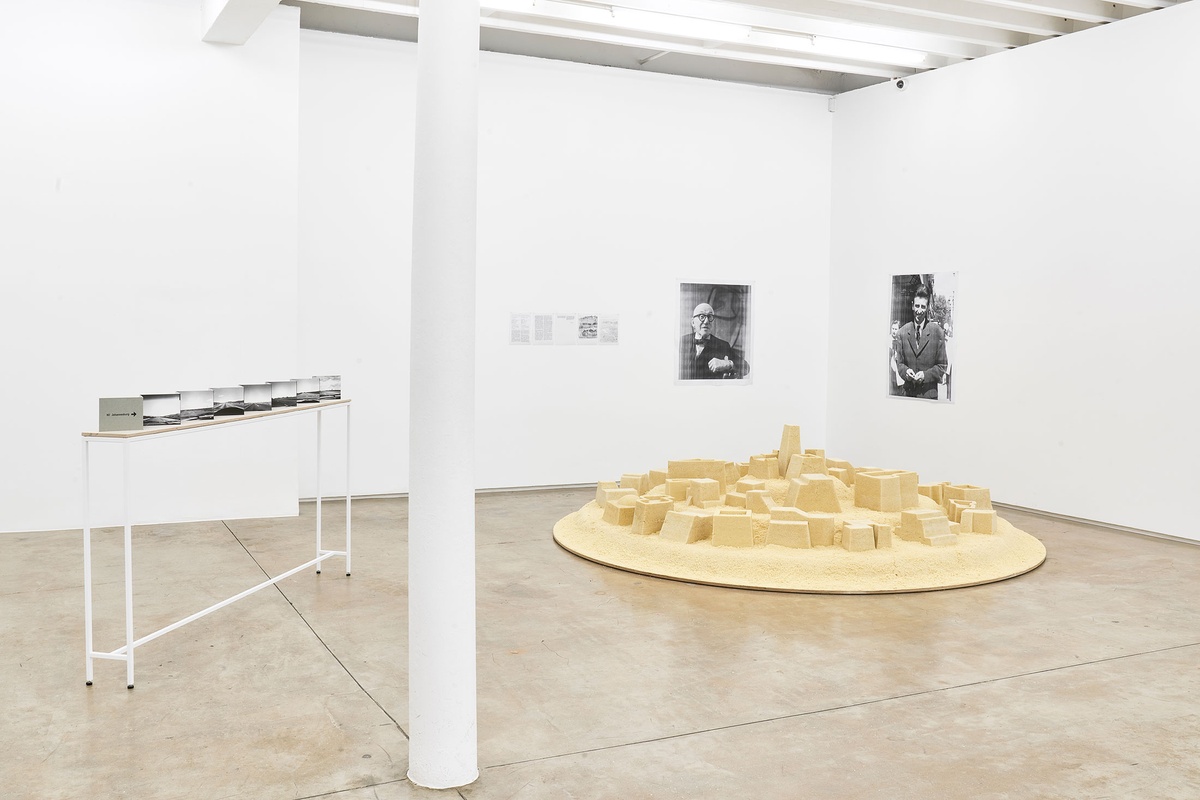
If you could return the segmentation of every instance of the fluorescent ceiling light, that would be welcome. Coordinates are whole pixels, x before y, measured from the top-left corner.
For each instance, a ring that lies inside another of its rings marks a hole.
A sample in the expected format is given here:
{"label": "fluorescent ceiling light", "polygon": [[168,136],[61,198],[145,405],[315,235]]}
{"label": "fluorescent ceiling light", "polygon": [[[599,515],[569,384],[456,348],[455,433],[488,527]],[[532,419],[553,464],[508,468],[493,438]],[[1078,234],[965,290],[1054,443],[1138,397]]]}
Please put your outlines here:
{"label": "fluorescent ceiling light", "polygon": [[[491,12],[502,12],[526,14],[532,14],[539,13],[538,8],[544,4],[535,5],[531,0],[481,0],[481,10],[485,15]],[[540,15],[548,15],[549,11],[541,11]]]}
{"label": "fluorescent ceiling light", "polygon": [[585,3],[563,2],[556,0],[483,0],[481,10],[485,16],[495,12],[500,12],[539,17],[554,20],[562,20],[601,25],[613,25],[613,14],[610,6]]}
{"label": "fluorescent ceiling light", "polygon": [[754,30],[750,35],[749,44],[772,49],[816,54],[853,60],[915,66],[925,63],[928,55],[924,52],[902,48],[828,37]]}
{"label": "fluorescent ceiling light", "polygon": [[748,41],[751,26],[630,8],[612,7],[613,19],[619,27],[638,31],[683,38],[734,43]]}
{"label": "fluorescent ceiling light", "polygon": [[501,12],[606,26],[636,33],[646,33],[679,38],[727,43],[745,43],[750,35],[750,26],[654,11],[567,0],[482,0],[484,14]]}
{"label": "fluorescent ceiling light", "polygon": [[820,36],[812,36],[812,51],[819,54],[870,62],[880,62],[911,65],[919,65],[926,61],[928,55],[924,52],[889,46]]}
{"label": "fluorescent ceiling light", "polygon": [[705,43],[745,45],[859,61],[918,66],[926,62],[927,54],[920,51],[837,38],[754,29],[749,25],[581,0],[482,0],[483,13],[485,17],[496,12],[614,28],[634,34],[648,34],[701,41]]}

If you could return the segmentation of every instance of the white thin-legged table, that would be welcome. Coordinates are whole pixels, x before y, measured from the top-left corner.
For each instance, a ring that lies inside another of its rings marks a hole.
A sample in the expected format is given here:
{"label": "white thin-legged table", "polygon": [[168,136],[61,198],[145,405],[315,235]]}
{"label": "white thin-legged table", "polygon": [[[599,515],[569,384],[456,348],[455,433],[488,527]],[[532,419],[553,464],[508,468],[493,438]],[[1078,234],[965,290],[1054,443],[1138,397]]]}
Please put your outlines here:
{"label": "white thin-legged table", "polygon": [[[183,425],[121,432],[83,433],[82,441],[83,521],[86,684],[93,685],[95,658],[126,661],[127,688],[134,689],[135,648],[313,566],[320,575],[322,562],[333,557],[344,557],[347,577],[351,574],[350,411],[350,400],[345,399],[196,422]],[[316,469],[317,473],[316,557],[238,594],[135,640],[134,635],[133,604],[132,517],[130,507],[131,446],[138,441],[203,431],[216,427],[250,424],[280,417],[314,412],[317,417]],[[122,507],[124,563],[125,645],[112,651],[102,652],[95,650],[93,628],[90,478],[90,447],[97,443],[118,444],[121,448],[122,474]],[[345,510],[346,537],[344,550],[324,549],[322,542],[322,510],[321,467],[323,414],[331,407],[345,408],[346,446],[345,461],[346,481]]]}

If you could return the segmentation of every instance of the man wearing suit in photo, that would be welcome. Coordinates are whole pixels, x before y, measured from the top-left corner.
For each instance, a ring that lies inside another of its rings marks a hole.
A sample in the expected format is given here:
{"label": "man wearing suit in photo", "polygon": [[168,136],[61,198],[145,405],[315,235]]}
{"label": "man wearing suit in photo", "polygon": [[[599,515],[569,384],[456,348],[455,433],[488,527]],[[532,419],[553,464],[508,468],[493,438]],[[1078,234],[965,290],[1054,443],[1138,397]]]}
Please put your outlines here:
{"label": "man wearing suit in photo", "polygon": [[912,306],[914,320],[901,328],[898,334],[898,371],[904,382],[903,391],[905,396],[938,400],[938,386],[946,373],[948,361],[945,334],[940,325],[928,319],[930,296],[928,289],[923,285],[916,290]]}
{"label": "man wearing suit in photo", "polygon": [[691,321],[693,332],[682,337],[680,345],[679,377],[683,380],[712,379],[734,379],[742,377],[740,360],[730,343],[713,335],[715,316],[712,306],[707,303],[701,303],[694,308]]}

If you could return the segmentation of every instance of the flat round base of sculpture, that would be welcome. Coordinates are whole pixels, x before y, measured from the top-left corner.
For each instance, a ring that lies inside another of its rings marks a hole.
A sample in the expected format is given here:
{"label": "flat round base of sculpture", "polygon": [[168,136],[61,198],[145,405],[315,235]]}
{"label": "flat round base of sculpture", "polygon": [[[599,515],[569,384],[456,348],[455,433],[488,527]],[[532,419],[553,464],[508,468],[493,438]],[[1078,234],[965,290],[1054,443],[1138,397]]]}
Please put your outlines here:
{"label": "flat round base of sculpture", "polygon": [[[1038,568],[1047,556],[1041,541],[998,518],[995,534],[959,534],[955,545],[940,547],[894,538],[890,548],[851,553],[838,545],[808,548],[792,548],[769,544],[743,548],[714,546],[710,539],[687,544],[665,540],[656,535],[633,535],[630,527],[606,523],[596,502],[592,502],[557,522],[554,528],[554,541],[571,553],[602,565],[649,576],[724,587],[799,593],[844,594],[877,594],[945,590],[979,585],[1010,579]],[[846,514],[849,519],[863,514]]]}

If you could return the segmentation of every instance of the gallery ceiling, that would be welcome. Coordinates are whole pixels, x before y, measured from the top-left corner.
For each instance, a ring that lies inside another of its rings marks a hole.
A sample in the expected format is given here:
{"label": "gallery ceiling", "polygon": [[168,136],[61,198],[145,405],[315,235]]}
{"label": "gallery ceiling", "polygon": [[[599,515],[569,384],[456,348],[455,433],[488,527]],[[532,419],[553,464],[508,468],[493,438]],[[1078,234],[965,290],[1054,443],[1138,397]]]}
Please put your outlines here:
{"label": "gallery ceiling", "polygon": [[[1175,4],[1177,0],[783,0],[755,0],[754,4],[724,0],[482,0],[481,45],[482,50],[835,94],[868,85],[893,80],[1113,22]],[[301,27],[415,42],[418,0],[283,0],[284,4],[301,8]]]}

